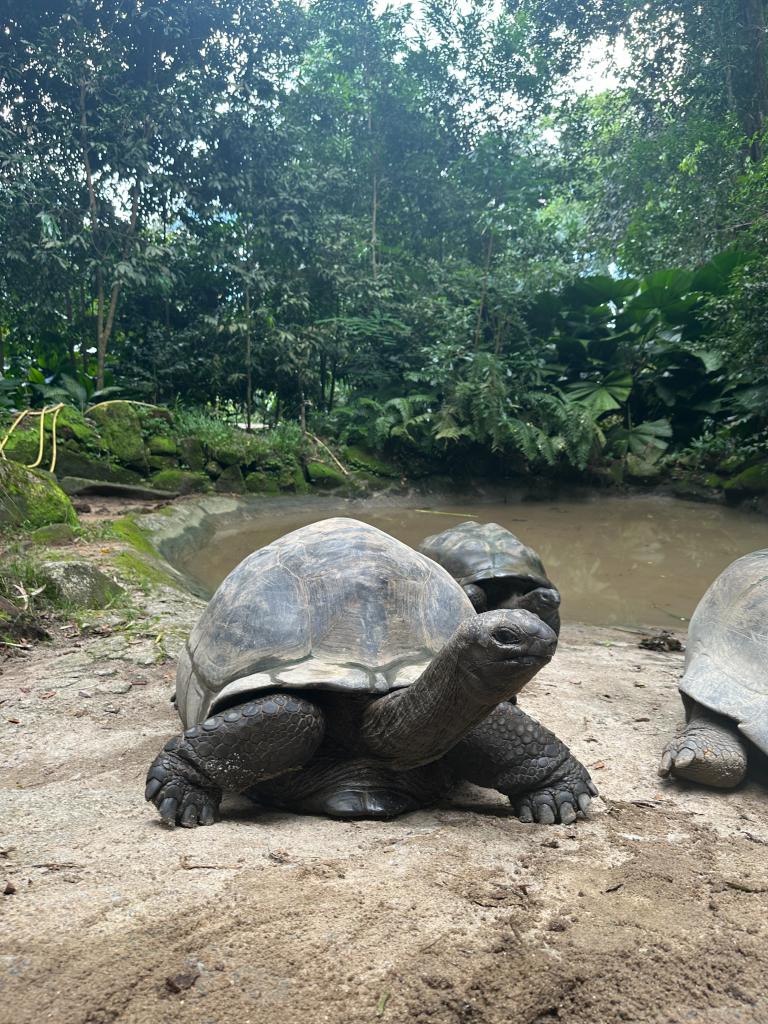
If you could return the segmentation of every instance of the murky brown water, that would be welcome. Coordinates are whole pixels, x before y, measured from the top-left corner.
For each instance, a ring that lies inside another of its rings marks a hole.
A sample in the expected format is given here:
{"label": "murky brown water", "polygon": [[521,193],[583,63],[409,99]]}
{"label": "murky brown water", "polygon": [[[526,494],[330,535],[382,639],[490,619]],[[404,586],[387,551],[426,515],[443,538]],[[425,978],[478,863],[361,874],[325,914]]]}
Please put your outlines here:
{"label": "murky brown water", "polygon": [[355,505],[354,510],[313,510],[310,503],[303,509],[277,509],[249,516],[241,526],[220,532],[210,544],[187,559],[182,568],[212,590],[245,555],[297,527],[335,515],[350,515],[376,526],[415,547],[426,536],[469,518],[500,523],[538,551],[551,578],[562,592],[562,620],[604,625],[672,627],[685,624],[709,583],[737,556],[768,545],[768,520],[714,505],[697,504],[659,496],[599,497],[586,500],[505,504],[479,503],[475,500],[417,508]]}

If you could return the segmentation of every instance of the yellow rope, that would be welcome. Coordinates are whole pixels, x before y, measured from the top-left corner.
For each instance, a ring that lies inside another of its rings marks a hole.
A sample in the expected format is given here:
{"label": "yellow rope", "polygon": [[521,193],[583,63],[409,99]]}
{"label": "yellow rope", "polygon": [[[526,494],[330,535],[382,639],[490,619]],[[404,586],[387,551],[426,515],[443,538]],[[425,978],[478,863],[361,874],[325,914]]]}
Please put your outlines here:
{"label": "yellow rope", "polygon": [[44,450],[44,444],[45,440],[44,433],[46,407],[44,406],[41,412],[32,414],[40,416],[39,445],[37,460],[27,468],[37,468],[42,461]]}
{"label": "yellow rope", "polygon": [[57,457],[57,437],[56,430],[57,420],[64,403],[60,403],[53,411],[53,414],[51,430],[52,434],[52,457],[49,472],[54,473]]}
{"label": "yellow rope", "polygon": [[52,458],[49,472],[54,472],[57,456],[57,440],[56,429],[58,416],[65,403],[59,403],[55,406],[45,407],[41,411],[31,410],[24,410],[16,418],[0,444],[0,455],[3,459],[7,459],[4,449],[14,431],[26,416],[40,416],[39,444],[37,460],[26,468],[36,468],[41,464],[44,452],[45,434],[45,415],[49,412],[53,414],[51,427],[52,435]]}

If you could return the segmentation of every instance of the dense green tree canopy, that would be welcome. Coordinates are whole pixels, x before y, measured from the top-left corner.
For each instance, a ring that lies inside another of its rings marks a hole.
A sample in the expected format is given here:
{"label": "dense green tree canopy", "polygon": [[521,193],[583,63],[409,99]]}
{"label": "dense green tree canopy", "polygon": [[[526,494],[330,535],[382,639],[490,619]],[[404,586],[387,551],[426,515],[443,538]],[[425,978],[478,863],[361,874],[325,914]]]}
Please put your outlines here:
{"label": "dense green tree canopy", "polygon": [[472,447],[498,453],[511,466],[585,467],[632,454],[648,463],[689,444],[762,443],[765,422],[756,399],[768,386],[767,164],[763,157],[768,84],[765,0],[566,2],[562,0],[427,0],[416,7],[353,0],[24,0],[4,0],[0,22],[0,399],[8,407],[42,403],[63,393],[84,398],[106,385],[154,402],[229,405],[249,422],[294,418],[324,434],[375,445],[398,445],[427,460],[450,459]]}

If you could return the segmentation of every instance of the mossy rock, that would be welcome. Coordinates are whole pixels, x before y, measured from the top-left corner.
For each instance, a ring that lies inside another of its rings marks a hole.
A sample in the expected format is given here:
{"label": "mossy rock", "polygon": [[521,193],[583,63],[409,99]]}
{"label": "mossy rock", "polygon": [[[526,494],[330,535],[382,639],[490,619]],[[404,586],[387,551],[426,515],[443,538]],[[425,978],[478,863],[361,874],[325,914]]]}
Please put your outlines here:
{"label": "mossy rock", "polygon": [[75,531],[71,525],[65,522],[61,522],[39,527],[30,533],[29,539],[33,544],[47,546],[55,546],[69,544],[75,539],[76,535]]}
{"label": "mossy rock", "polygon": [[630,453],[627,455],[625,465],[625,474],[626,478],[633,481],[649,483],[658,481],[662,475],[662,470],[658,463],[650,462]]}
{"label": "mossy rock", "polygon": [[215,484],[215,490],[222,493],[230,493],[243,494],[246,490],[245,482],[241,471],[239,465],[230,465],[224,469]]}
{"label": "mossy rock", "polygon": [[731,479],[724,484],[724,491],[729,498],[752,497],[768,494],[768,463],[763,463],[749,467]]}
{"label": "mossy rock", "polygon": [[173,469],[179,466],[178,460],[175,456],[169,455],[148,455],[148,464],[150,469],[155,470]]}
{"label": "mossy rock", "polygon": [[77,477],[127,484],[139,483],[142,479],[141,475],[135,471],[109,462],[106,456],[99,458],[83,453],[59,448],[55,469],[57,475],[61,478],[66,476]]}
{"label": "mossy rock", "polygon": [[183,463],[190,469],[196,472],[200,472],[204,470],[205,466],[205,458],[202,444],[197,438],[191,437],[181,439],[178,443],[178,452]]}
{"label": "mossy rock", "polygon": [[101,609],[109,606],[124,594],[124,589],[117,583],[91,563],[74,561],[44,562],[40,568],[40,574],[45,583],[46,594],[58,604],[73,608]]}
{"label": "mossy rock", "polygon": [[181,589],[179,584],[154,558],[148,559],[132,551],[124,551],[119,553],[113,558],[113,562],[120,575],[145,590],[166,587]]}
{"label": "mossy rock", "polygon": [[159,456],[175,456],[177,453],[177,446],[175,440],[170,436],[161,434],[157,434],[149,439],[148,444],[149,451],[152,455]]}
{"label": "mossy rock", "polygon": [[721,461],[716,468],[718,473],[729,475],[739,472],[744,466],[746,461],[743,456],[737,455],[731,455]]}
{"label": "mossy rock", "polygon": [[[98,435],[94,428],[77,409],[65,405],[56,415],[57,466],[64,454],[64,450],[78,452],[83,448],[89,448],[95,452],[99,450],[100,444]],[[10,435],[4,447],[4,453],[6,457],[29,466],[36,461],[39,453],[40,427],[40,416],[26,416]],[[52,437],[53,414],[46,414],[44,421],[44,438],[42,468],[48,468],[53,454]],[[12,421],[7,421],[0,430],[0,438],[10,428]]]}
{"label": "mossy rock", "polygon": [[205,474],[187,471],[176,468],[164,468],[150,476],[150,484],[160,490],[177,492],[181,494],[197,493],[206,491],[210,489],[210,483]]}
{"label": "mossy rock", "polygon": [[98,425],[103,446],[120,462],[141,470],[147,470],[147,459],[144,444],[141,418],[134,403],[122,399],[101,403],[91,408],[88,414]]}
{"label": "mossy rock", "polygon": [[0,525],[25,525],[33,529],[53,523],[67,523],[75,527],[78,523],[77,516],[69,498],[48,473],[28,469],[14,462],[0,459]]}
{"label": "mossy rock", "polygon": [[686,500],[708,503],[718,501],[718,497],[713,489],[700,479],[692,475],[686,475],[670,483],[670,491],[678,498]]}
{"label": "mossy rock", "polygon": [[245,482],[246,490],[250,493],[277,494],[280,492],[280,486],[276,477],[267,473],[259,471],[254,471],[247,474],[245,478]]}
{"label": "mossy rock", "polygon": [[311,483],[319,488],[326,489],[334,489],[347,486],[350,481],[349,476],[340,471],[337,467],[318,462],[310,462],[307,466],[307,472]]}
{"label": "mossy rock", "polygon": [[305,494],[309,492],[310,488],[303,471],[298,462],[292,461],[282,465],[277,477],[280,490],[289,493]]}
{"label": "mossy rock", "polygon": [[61,409],[57,418],[57,436],[63,439],[72,439],[76,441],[78,446],[99,447],[99,436],[92,423],[88,422],[86,416],[78,410],[71,406],[66,406]]}
{"label": "mossy rock", "polygon": [[[26,421],[19,425],[8,438],[3,449],[3,454],[8,459],[29,466],[37,460],[39,449],[39,430],[33,429],[33,425],[26,426]],[[10,425],[2,430],[3,438]],[[47,439],[45,451],[50,451]]]}
{"label": "mossy rock", "polygon": [[113,535],[119,539],[129,544],[135,549],[153,557],[157,557],[157,551],[151,542],[147,533],[138,523],[133,515],[128,515],[114,521],[110,528]]}
{"label": "mossy rock", "polygon": [[244,456],[244,450],[239,448],[235,445],[224,444],[213,447],[209,446],[209,453],[212,458],[224,468],[240,464]]}
{"label": "mossy rock", "polygon": [[398,466],[379,457],[357,446],[346,446],[343,450],[344,457],[351,467],[361,470],[366,474],[372,474],[377,477],[392,478],[400,479],[402,472]]}
{"label": "mossy rock", "polygon": [[204,470],[208,477],[214,480],[218,479],[221,475],[223,471],[223,467],[214,460],[209,460],[205,465]]}

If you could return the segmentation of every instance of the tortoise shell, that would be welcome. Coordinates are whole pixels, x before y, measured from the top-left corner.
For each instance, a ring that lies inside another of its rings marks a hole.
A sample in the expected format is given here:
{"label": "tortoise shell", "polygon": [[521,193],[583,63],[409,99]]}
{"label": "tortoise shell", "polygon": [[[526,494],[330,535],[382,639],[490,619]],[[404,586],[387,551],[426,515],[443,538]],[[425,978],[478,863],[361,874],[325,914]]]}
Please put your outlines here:
{"label": "tortoise shell", "polygon": [[515,535],[498,524],[467,521],[424,539],[418,550],[444,567],[462,586],[497,579],[515,581],[517,590],[524,592],[540,587],[553,587],[537,553],[518,539]]}
{"label": "tortoise shell", "polygon": [[412,683],[452,635],[460,622],[475,615],[472,605],[457,582],[442,567],[378,529],[354,519],[332,518],[296,530],[247,556],[221,583],[193,630],[177,666],[176,705],[186,728],[204,721],[212,710],[227,705],[237,695],[270,688],[339,690],[354,693],[381,694]]}
{"label": "tortoise shell", "polygon": [[768,548],[747,554],[730,564],[714,581],[699,603],[691,619],[684,671],[680,684],[680,691],[700,704],[737,722],[739,729],[762,750],[768,754]]}

